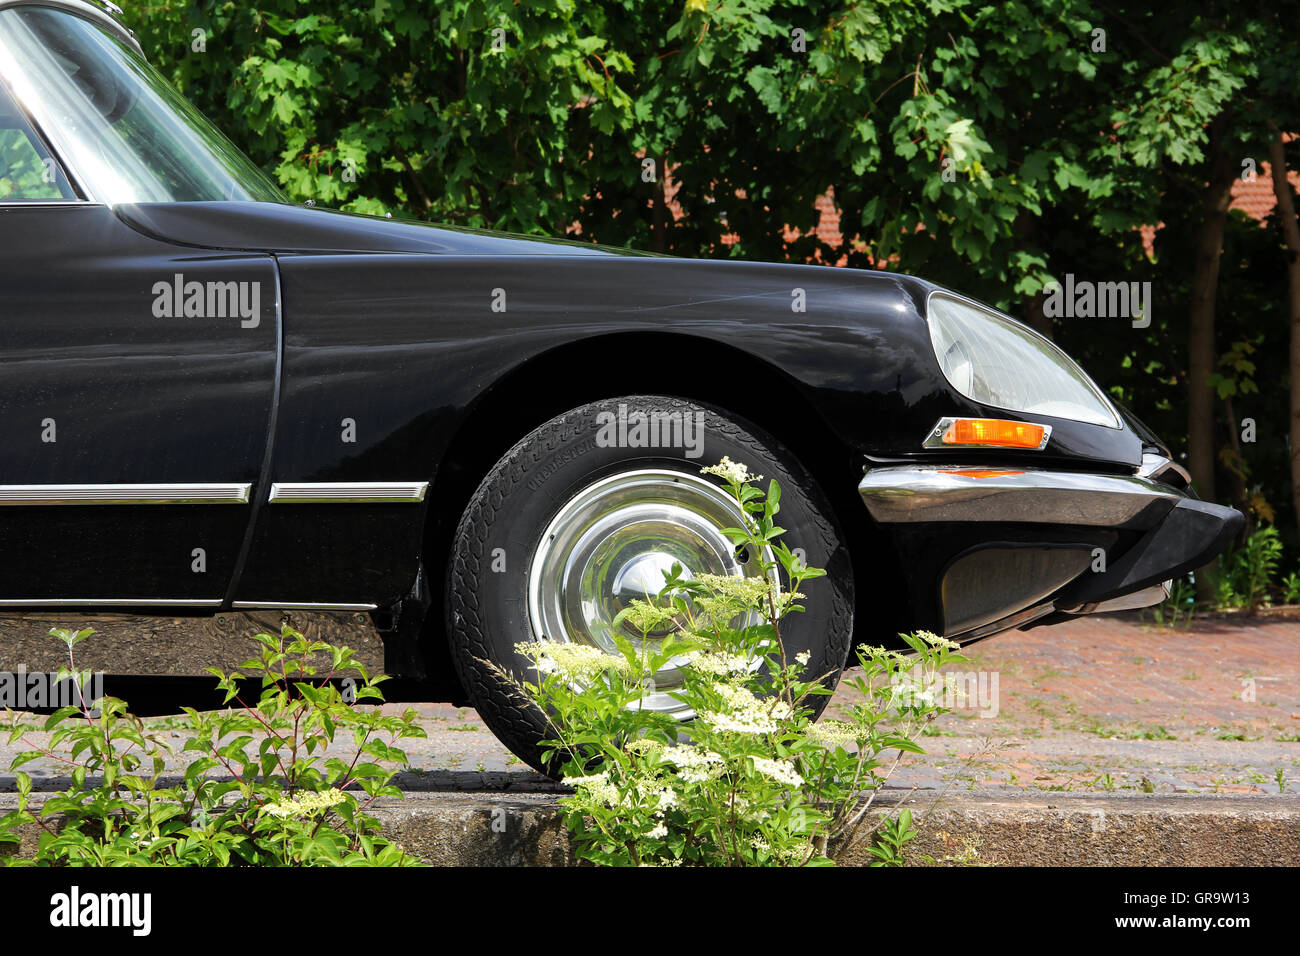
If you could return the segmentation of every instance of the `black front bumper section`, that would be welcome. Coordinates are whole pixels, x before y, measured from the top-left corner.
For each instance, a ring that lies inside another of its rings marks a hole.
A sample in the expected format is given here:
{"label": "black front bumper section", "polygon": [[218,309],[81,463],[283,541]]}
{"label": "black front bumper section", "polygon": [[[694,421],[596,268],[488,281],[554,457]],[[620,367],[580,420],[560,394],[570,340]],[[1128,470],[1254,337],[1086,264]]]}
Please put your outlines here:
{"label": "black front bumper section", "polygon": [[1074,615],[1147,606],[1163,601],[1169,580],[1208,564],[1241,531],[1245,518],[1234,509],[1202,501],[1144,469],[1135,475],[911,465],[872,468],[865,475],[858,490],[874,519],[893,532],[909,572],[911,594],[921,621],[962,642],[1010,628],[1050,623]]}

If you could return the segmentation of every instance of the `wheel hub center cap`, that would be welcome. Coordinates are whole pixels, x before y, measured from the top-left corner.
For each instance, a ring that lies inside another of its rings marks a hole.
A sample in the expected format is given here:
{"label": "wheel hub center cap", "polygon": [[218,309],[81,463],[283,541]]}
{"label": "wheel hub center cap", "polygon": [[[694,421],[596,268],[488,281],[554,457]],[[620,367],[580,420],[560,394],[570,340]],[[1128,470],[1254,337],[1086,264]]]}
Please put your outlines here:
{"label": "wheel hub center cap", "polygon": [[[617,608],[615,616],[635,600],[657,595],[671,576],[674,565],[681,567],[679,577],[689,580],[695,576],[690,569],[682,566],[679,558],[664,550],[648,550],[632,556],[615,574],[612,582],[610,608]],[[647,637],[660,638],[667,636],[673,629],[671,624],[664,624],[647,632]]]}
{"label": "wheel hub center cap", "polygon": [[[722,489],[700,477],[678,472],[648,470],[625,473],[593,483],[562,506],[544,533],[530,564],[528,597],[530,622],[537,638],[588,644],[617,655],[619,639],[641,649],[644,640],[654,644],[676,631],[683,622],[664,622],[645,634],[625,621],[615,625],[618,614],[637,600],[655,600],[675,564],[682,566],[680,577],[688,580],[704,574],[738,576],[762,574],[761,564],[754,555],[738,559],[735,547],[722,529],[742,526],[745,518],[737,503]],[[654,675],[655,687],[643,703],[647,707],[688,716],[669,692],[681,683],[677,668],[671,664]]]}

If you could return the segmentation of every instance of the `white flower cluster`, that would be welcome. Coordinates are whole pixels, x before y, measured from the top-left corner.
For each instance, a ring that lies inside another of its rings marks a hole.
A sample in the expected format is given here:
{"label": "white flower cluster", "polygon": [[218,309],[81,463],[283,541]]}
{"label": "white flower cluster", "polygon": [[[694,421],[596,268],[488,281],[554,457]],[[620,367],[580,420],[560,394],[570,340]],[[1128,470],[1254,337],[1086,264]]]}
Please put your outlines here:
{"label": "white flower cluster", "polygon": [[602,771],[596,774],[578,777],[566,777],[561,781],[566,785],[572,787],[581,797],[592,803],[613,807],[622,801],[617,787],[611,782],[607,771]]}
{"label": "white flower cluster", "polygon": [[610,654],[594,646],[574,643],[549,641],[519,642],[514,646],[518,653],[533,661],[538,671],[545,675],[556,673],[571,682],[586,683],[606,673],[630,674],[633,670],[625,658]]}
{"label": "white flower cluster", "polygon": [[624,748],[628,753],[652,755],[663,751],[663,745],[656,741],[649,738],[641,737],[633,740],[627,743]]}
{"label": "white flower cluster", "polygon": [[335,787],[327,791],[316,793],[306,793],[295,799],[286,798],[265,805],[261,808],[260,813],[283,819],[307,816],[337,805],[346,799],[345,794]]}
{"label": "white flower cluster", "polygon": [[705,711],[701,711],[699,715],[701,719],[712,725],[718,732],[757,735],[776,733],[779,728],[777,721],[766,714],[746,714],[732,715]]}
{"label": "white flower cluster", "polygon": [[735,675],[748,673],[752,661],[744,655],[721,652],[693,653],[682,662],[695,671],[712,677],[725,678]]}
{"label": "white flower cluster", "polygon": [[638,781],[633,787],[636,796],[641,800],[647,802],[653,800],[656,805],[654,812],[655,818],[660,818],[666,810],[672,808],[678,804],[676,791],[669,785],[645,781]]}
{"label": "white flower cluster", "polygon": [[686,783],[703,783],[720,775],[723,769],[723,758],[718,753],[687,745],[679,745],[664,751],[664,759],[674,764],[678,770],[678,776]]}
{"label": "white flower cluster", "polygon": [[756,756],[750,756],[750,761],[757,772],[779,783],[793,787],[800,787],[804,782],[802,776],[797,772],[792,764],[787,761]]}
{"label": "white flower cluster", "polygon": [[891,685],[890,706],[914,707],[919,706],[930,707],[934,706],[936,701],[934,684],[921,679],[896,678]]}
{"label": "white flower cluster", "polygon": [[633,629],[644,634],[656,630],[666,628],[676,623],[676,610],[670,606],[659,606],[647,600],[635,599],[623,613],[623,621]]}
{"label": "white flower cluster", "polygon": [[789,606],[798,600],[804,599],[807,596],[801,592],[789,592],[783,591],[775,594],[773,600],[776,611],[778,615],[783,614]]}
{"label": "white flower cluster", "polygon": [[714,475],[722,478],[726,481],[739,485],[748,482],[755,482],[761,480],[763,476],[750,474],[745,464],[733,462],[728,456],[724,456],[719,464],[703,467],[700,473]]}
{"label": "white flower cluster", "polygon": [[865,738],[868,734],[865,729],[860,729],[855,725],[845,721],[830,719],[824,719],[809,726],[805,732],[805,737],[829,748],[838,746],[848,749],[854,746],[860,738]]}
{"label": "white flower cluster", "polygon": [[746,616],[759,616],[766,603],[771,585],[764,577],[753,577],[700,574],[695,581],[704,589],[692,596],[696,627],[727,627],[738,618]]}
{"label": "white flower cluster", "polygon": [[741,576],[706,574],[699,574],[695,581],[720,600],[729,600],[740,606],[751,607],[766,599],[771,586],[768,580],[760,576]]}
{"label": "white flower cluster", "polygon": [[729,705],[733,714],[761,714],[779,720],[788,719],[792,713],[790,706],[783,701],[761,698],[746,688],[732,683],[719,682],[712,685],[712,689]]}
{"label": "white flower cluster", "polygon": [[712,688],[728,706],[728,712],[699,711],[700,718],[722,732],[746,734],[774,734],[779,728],[779,721],[787,719],[791,716],[791,708],[786,702],[760,699],[746,688],[724,682],[713,683]]}
{"label": "white flower cluster", "polygon": [[917,632],[916,636],[935,647],[942,648],[946,648],[950,650],[959,650],[961,645],[955,642],[939,636],[931,632],[922,630]]}

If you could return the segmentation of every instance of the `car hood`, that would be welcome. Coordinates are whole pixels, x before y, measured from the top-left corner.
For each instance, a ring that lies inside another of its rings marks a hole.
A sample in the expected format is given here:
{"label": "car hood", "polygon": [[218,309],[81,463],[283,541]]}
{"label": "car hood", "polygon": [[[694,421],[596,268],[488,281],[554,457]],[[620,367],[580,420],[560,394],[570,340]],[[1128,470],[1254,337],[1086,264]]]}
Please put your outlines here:
{"label": "car hood", "polygon": [[114,207],[115,214],[131,228],[152,238],[195,247],[228,250],[295,253],[420,253],[450,255],[546,255],[604,256],[653,254],[568,240],[553,239],[346,213],[323,208],[264,202],[209,202],[121,204]]}

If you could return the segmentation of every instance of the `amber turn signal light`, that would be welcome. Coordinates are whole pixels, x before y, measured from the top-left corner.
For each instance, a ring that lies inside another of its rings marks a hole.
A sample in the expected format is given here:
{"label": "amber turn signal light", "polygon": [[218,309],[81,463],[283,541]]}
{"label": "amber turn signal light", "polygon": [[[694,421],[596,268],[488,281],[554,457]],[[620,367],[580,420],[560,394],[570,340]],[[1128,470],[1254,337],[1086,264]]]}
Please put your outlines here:
{"label": "amber turn signal light", "polygon": [[926,442],[926,447],[962,446],[1014,448],[1040,450],[1045,448],[1051,427],[1025,422],[996,419],[944,418],[932,431],[930,440]]}

